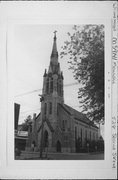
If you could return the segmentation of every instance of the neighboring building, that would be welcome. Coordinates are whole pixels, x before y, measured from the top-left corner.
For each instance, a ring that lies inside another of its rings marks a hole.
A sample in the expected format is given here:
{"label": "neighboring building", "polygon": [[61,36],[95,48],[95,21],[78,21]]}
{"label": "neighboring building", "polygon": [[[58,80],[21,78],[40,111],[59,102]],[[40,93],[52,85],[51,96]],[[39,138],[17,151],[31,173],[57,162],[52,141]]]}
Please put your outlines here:
{"label": "neighboring building", "polygon": [[15,135],[15,149],[18,148],[20,150],[25,150],[27,139],[28,141],[28,132],[26,131],[18,131]]}
{"label": "neighboring building", "polygon": [[20,108],[20,104],[14,103],[14,129],[17,130],[18,128],[18,124],[19,116]]}
{"label": "neighboring building", "polygon": [[32,132],[30,132],[29,144],[28,142],[27,145],[27,150],[31,148],[31,144],[35,142],[35,144],[36,150],[40,150],[41,146],[41,138],[43,141],[42,146],[44,151],[44,148],[48,146],[48,151],[51,152],[77,152],[79,148],[80,149],[85,148],[83,147],[87,146],[87,142],[96,141],[98,140],[99,128],[92,122],[85,115],[78,111],[65,104],[64,103],[63,83],[64,79],[62,71],[60,69],[60,64],[58,61],[58,55],[56,41],[56,34],[55,32],[52,51],[50,59],[50,63],[48,71],[46,70],[45,70],[43,78],[43,86],[41,102],[41,113],[36,117],[35,115],[34,118],[32,128]]}
{"label": "neighboring building", "polygon": [[15,150],[17,148],[20,150],[25,150],[26,144],[26,142],[28,138],[28,133],[29,132],[20,130],[22,129],[22,125],[18,125],[19,118],[20,108],[20,104],[14,103],[14,128],[15,132],[14,137],[15,148],[14,146]]}

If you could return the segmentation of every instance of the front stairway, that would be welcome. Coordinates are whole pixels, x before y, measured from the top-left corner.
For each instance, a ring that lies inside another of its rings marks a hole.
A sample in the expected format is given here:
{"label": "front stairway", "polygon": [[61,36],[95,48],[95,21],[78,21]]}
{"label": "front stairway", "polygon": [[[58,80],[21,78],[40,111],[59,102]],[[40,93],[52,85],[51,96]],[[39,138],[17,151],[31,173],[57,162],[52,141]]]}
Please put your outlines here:
{"label": "front stairway", "polygon": [[40,159],[47,159],[47,156],[46,152],[43,152],[42,154],[42,158],[40,158],[40,152],[34,152],[26,151],[22,151],[20,156],[18,157],[17,155],[16,159],[23,160],[30,160],[35,159],[33,160]]}

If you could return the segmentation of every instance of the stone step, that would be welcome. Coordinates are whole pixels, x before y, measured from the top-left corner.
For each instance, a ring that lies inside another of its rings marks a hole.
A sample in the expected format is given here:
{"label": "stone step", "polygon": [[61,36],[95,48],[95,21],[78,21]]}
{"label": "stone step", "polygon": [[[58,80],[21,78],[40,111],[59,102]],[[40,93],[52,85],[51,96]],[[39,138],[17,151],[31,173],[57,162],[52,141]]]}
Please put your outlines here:
{"label": "stone step", "polygon": [[[34,152],[22,151],[20,157],[20,159],[37,159],[35,158],[40,159],[40,152]],[[47,156],[46,155],[45,151],[44,153],[43,151],[43,157]]]}

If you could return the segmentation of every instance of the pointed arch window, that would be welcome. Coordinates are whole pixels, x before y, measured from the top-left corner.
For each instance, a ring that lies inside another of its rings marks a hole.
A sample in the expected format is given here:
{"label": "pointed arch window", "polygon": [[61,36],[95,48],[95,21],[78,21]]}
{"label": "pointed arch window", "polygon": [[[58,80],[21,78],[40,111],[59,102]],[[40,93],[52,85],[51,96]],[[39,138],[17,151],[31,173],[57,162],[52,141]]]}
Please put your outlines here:
{"label": "pointed arch window", "polygon": [[57,103],[57,115],[59,115],[59,103]]}
{"label": "pointed arch window", "polygon": [[50,83],[50,91],[52,94],[53,90],[53,78],[52,76]]}
{"label": "pointed arch window", "polygon": [[59,82],[59,94],[61,97],[61,82]]}
{"label": "pointed arch window", "polygon": [[81,129],[81,147],[82,145],[82,127]]}
{"label": "pointed arch window", "polygon": [[93,131],[93,140],[95,140],[95,133]]}
{"label": "pointed arch window", "polygon": [[44,113],[46,116],[47,110],[47,103],[45,103],[44,109]]}
{"label": "pointed arch window", "polygon": [[65,121],[65,125],[66,131],[68,128],[68,123],[66,119]]}
{"label": "pointed arch window", "polygon": [[91,140],[91,130],[90,132],[90,142]]}
{"label": "pointed arch window", "polygon": [[57,94],[59,91],[59,84],[57,80]]}
{"label": "pointed arch window", "polygon": [[52,102],[50,102],[49,105],[49,114],[52,114]]}
{"label": "pointed arch window", "polygon": [[85,138],[87,141],[87,130],[85,130]]}
{"label": "pointed arch window", "polygon": [[49,93],[49,78],[47,78],[46,87],[46,92]]}
{"label": "pointed arch window", "polygon": [[75,139],[77,139],[77,127],[75,127]]}
{"label": "pointed arch window", "polygon": [[65,121],[63,119],[62,124],[63,131],[65,131]]}
{"label": "pointed arch window", "polygon": [[60,96],[62,95],[62,90],[61,79],[58,79],[57,84],[57,91]]}

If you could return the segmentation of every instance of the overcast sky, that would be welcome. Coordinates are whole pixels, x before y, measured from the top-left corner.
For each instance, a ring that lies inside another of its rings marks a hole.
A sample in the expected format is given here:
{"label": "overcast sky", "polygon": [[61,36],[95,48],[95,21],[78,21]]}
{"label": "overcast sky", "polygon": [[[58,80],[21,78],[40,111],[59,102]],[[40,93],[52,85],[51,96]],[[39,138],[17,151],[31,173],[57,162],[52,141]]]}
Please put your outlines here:
{"label": "overcast sky", "polygon": [[[14,73],[15,81],[14,85],[15,89],[15,102],[20,104],[21,105],[20,110],[20,116],[19,123],[20,123],[29,115],[33,115],[33,113],[37,113],[37,115],[40,111],[40,102],[38,94],[40,94],[43,92],[41,91],[43,84],[43,76],[45,68],[47,68],[48,69],[50,61],[50,56],[51,54],[53,41],[54,31],[57,30],[57,47],[59,55],[61,51],[61,47],[68,38],[67,32],[72,32],[72,25],[17,25],[14,29],[14,47],[13,45],[14,51]],[[79,102],[77,96],[78,96],[77,92],[78,92],[79,85],[74,85],[70,86],[65,86],[64,89],[64,97],[65,103],[78,110],[82,110],[79,107]],[[61,59],[59,56],[59,59],[60,65],[64,75],[64,85],[65,85],[77,82],[74,80],[72,72],[69,69],[68,71],[69,65],[67,62],[68,60],[67,58]]]}

